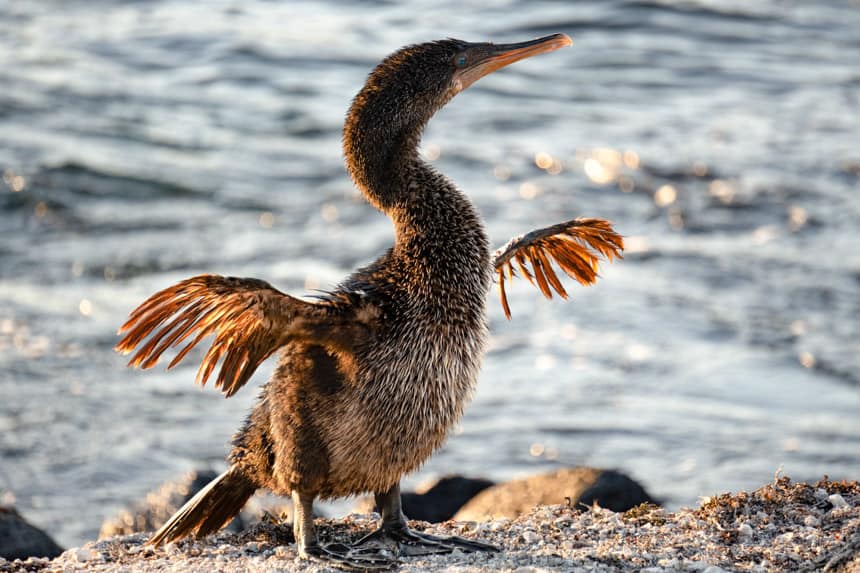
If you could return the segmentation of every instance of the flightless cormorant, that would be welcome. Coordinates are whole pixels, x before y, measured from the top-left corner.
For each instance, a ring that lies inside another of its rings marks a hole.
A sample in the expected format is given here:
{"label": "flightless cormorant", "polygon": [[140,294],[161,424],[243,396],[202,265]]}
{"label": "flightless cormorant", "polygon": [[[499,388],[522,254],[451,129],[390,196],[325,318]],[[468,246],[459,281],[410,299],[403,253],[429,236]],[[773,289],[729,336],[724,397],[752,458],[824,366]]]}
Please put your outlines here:
{"label": "flightless cormorant", "polygon": [[[221,363],[215,384],[229,397],[245,384],[262,361],[280,351],[277,367],[248,418],[234,438],[228,469],[179,510],[149,541],[157,545],[192,534],[202,536],[218,530],[234,516],[259,487],[294,498],[294,531],[299,553],[353,568],[380,569],[394,565],[398,555],[495,550],[493,546],[459,537],[441,538],[410,530],[401,509],[399,482],[403,475],[416,469],[441,445],[474,392],[484,346],[487,295],[495,273],[506,317],[511,314],[503,285],[519,271],[548,297],[567,295],[550,261],[584,285],[596,280],[598,259],[620,256],[623,240],[604,219],[576,219],[524,234],[491,255],[482,220],[469,200],[453,183],[421,159],[417,150],[423,127],[438,109],[481,77],[518,60],[570,45],[567,35],[557,34],[517,44],[470,43],[453,39],[408,46],[388,56],[372,72],[347,113],[343,141],[348,172],[367,200],[394,221],[395,245],[370,265],[359,269],[314,303],[294,298],[260,280],[206,275],[190,278],[157,293],[137,307],[119,331],[125,335],[116,349],[127,354],[137,349],[129,364],[151,368],[166,349],[185,344],[169,365],[173,366],[209,334],[215,336],[197,375],[203,384]],[[380,528],[352,545],[318,543],[312,516],[312,500],[352,495],[373,492],[382,517]]]}

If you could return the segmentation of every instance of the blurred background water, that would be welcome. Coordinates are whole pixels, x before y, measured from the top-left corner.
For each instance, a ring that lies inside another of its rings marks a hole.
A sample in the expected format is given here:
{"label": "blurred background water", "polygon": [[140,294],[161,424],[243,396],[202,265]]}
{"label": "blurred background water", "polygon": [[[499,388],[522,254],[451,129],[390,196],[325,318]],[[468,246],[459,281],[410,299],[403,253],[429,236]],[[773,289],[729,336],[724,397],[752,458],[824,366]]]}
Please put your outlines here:
{"label": "blurred background water", "polygon": [[[860,140],[860,6],[857,2],[596,0],[580,2],[344,2],[45,0],[38,2],[0,1],[0,428],[0,494],[67,545],[95,537],[102,518],[194,465],[218,465],[257,391],[250,387],[231,400],[193,385],[194,364],[139,373],[112,352],[116,328],[143,297],[184,277],[204,272],[261,277],[294,294],[332,287],[350,270],[373,259],[392,242],[391,225],[358,197],[343,169],[339,136],[344,112],[373,64],[400,45],[451,36],[469,40],[517,41],[559,31],[572,35],[575,47],[520,63],[479,82],[435,117],[424,137],[424,154],[474,198],[497,245],[516,233],[577,216],[609,217],[628,240],[626,259],[605,268],[595,288],[572,287],[572,301],[545,301],[534,288],[521,284],[510,293],[514,319],[506,323],[494,293],[489,300],[492,336],[478,394],[456,435],[409,483],[448,471],[503,479],[573,463],[613,467],[629,472],[671,507],[696,504],[699,496],[760,486],[780,468],[794,479],[857,478],[860,473]],[[254,379],[262,383],[272,367],[267,363]]]}

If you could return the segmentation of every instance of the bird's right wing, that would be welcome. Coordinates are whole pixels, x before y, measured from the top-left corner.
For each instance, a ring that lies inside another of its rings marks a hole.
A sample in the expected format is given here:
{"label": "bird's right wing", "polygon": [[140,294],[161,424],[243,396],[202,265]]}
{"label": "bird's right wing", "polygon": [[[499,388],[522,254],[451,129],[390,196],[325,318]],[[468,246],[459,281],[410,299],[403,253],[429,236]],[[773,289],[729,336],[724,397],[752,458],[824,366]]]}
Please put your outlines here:
{"label": "bird's right wing", "polygon": [[590,285],[596,281],[600,256],[610,260],[620,257],[624,247],[623,238],[612,227],[610,221],[594,218],[581,218],[534,230],[512,239],[494,253],[492,262],[498,277],[501,302],[507,319],[512,317],[505,290],[505,280],[511,280],[517,274],[512,264],[516,262],[519,269],[529,282],[538,287],[546,298],[552,298],[553,290],[564,299],[568,295],[551,265],[551,259],[568,275],[584,285]]}
{"label": "bird's right wing", "polygon": [[114,349],[127,355],[143,344],[129,361],[129,366],[152,368],[167,349],[187,342],[169,364],[168,369],[180,362],[190,350],[210,334],[214,335],[214,339],[199,368],[197,378],[200,385],[205,384],[218,363],[223,358],[215,384],[229,397],[246,383],[256,368],[279,348],[294,339],[344,350],[370,332],[376,317],[373,308],[352,304],[344,297],[310,303],[282,293],[264,281],[215,275],[200,275],[183,281],[156,293],[132,311],[127,321],[118,332],[125,335]]}

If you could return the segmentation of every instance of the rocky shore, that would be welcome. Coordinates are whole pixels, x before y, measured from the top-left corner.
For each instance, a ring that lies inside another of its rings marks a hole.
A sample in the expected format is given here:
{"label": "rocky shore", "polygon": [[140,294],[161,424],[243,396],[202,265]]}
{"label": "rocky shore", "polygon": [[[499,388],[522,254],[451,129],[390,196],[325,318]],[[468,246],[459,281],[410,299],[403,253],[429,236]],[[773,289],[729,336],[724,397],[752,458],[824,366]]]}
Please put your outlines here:
{"label": "rocky shore", "polygon": [[[669,512],[647,503],[622,513],[594,507],[584,511],[569,504],[541,506],[514,519],[503,518],[487,521],[450,521],[440,524],[413,522],[415,527],[437,534],[454,534],[486,540],[503,548],[499,554],[455,554],[403,559],[398,570],[405,572],[449,572],[506,571],[524,573],[551,571],[588,572],[633,572],[654,573],[680,571],[714,573],[735,571],[860,572],[860,484],[853,482],[794,483],[783,477],[751,493],[725,494],[703,500],[699,508]],[[37,558],[11,561],[0,560],[0,573],[25,571],[174,572],[211,571],[233,572],[252,571],[291,571],[312,572],[335,571],[324,564],[298,560],[289,523],[262,522],[239,534],[225,532],[197,541],[185,541],[155,549],[145,545],[146,533],[114,537],[69,550],[53,560]],[[353,515],[341,520],[318,520],[323,541],[350,541],[375,527],[375,515]]]}

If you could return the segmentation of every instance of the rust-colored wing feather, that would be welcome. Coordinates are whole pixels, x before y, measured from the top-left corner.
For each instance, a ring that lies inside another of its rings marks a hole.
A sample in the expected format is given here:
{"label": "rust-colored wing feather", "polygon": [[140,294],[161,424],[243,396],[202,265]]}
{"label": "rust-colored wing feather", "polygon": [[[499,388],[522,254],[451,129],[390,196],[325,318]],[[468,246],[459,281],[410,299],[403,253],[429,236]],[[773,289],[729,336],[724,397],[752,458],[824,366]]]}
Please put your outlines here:
{"label": "rust-colored wing feather", "polygon": [[214,384],[229,397],[245,384],[258,366],[291,338],[311,338],[326,330],[320,326],[330,322],[333,328],[339,321],[336,305],[306,302],[283,293],[262,280],[211,275],[201,275],[180,282],[153,295],[132,311],[127,322],[118,331],[124,336],[114,349],[126,355],[136,350],[128,366],[151,368],[168,348],[186,343],[167,367],[172,368],[186,356],[188,352],[210,334],[214,339],[199,368],[197,378],[199,384],[205,384],[220,360],[221,367]]}
{"label": "rust-colored wing feather", "polygon": [[517,272],[514,268],[514,263],[530,283],[538,287],[546,298],[552,298],[553,290],[564,299],[568,295],[552,265],[552,261],[568,275],[585,286],[596,282],[600,257],[610,261],[621,257],[624,246],[623,239],[613,228],[608,220],[592,218],[580,218],[535,230],[515,238],[494,253],[493,262],[499,285],[501,301],[505,315],[510,320],[511,314],[505,288],[505,280],[511,281]]}

